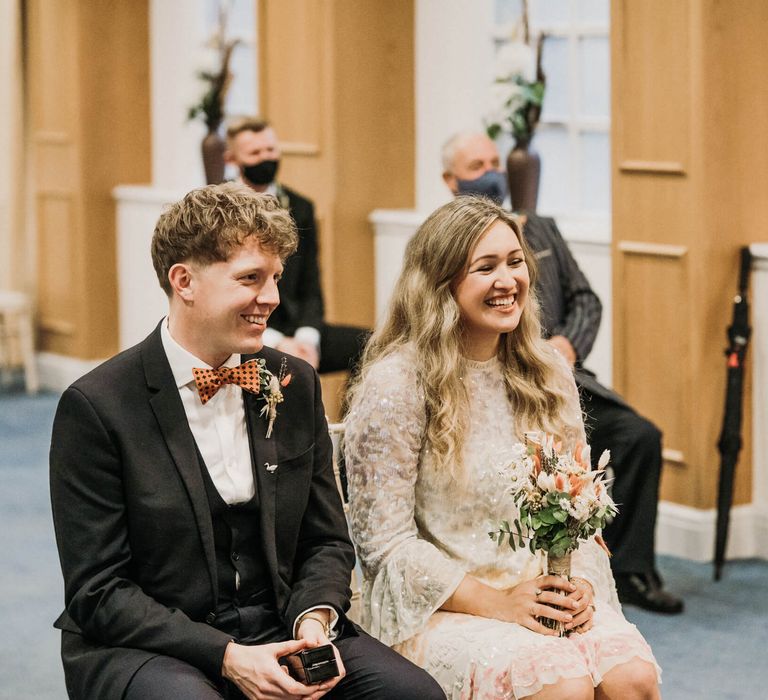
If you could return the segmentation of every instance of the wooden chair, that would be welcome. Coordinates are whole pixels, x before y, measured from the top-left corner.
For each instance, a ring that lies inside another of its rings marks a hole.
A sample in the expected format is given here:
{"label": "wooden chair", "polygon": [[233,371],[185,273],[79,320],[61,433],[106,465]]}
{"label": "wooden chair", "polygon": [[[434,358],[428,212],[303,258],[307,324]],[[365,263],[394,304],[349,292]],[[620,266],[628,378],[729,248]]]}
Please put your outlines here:
{"label": "wooden chair", "polygon": [[[345,516],[348,512],[346,477],[343,468],[341,457],[342,443],[345,428],[344,423],[330,423],[328,427],[333,446],[333,466],[337,484],[343,503]],[[362,575],[357,562],[352,572],[351,582],[352,596],[349,617],[358,623],[360,619],[360,601],[361,595],[359,583]]]}

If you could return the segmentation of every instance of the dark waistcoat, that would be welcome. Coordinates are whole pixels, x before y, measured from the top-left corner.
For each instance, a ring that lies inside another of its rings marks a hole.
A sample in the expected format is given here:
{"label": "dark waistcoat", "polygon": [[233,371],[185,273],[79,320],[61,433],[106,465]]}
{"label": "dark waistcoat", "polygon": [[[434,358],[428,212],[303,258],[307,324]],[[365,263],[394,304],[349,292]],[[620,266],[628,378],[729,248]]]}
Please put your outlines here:
{"label": "dark waistcoat", "polygon": [[224,501],[212,480],[201,454],[197,451],[213,525],[218,585],[216,610],[217,616],[225,611],[254,605],[269,605],[274,607],[270,576],[267,570],[261,545],[258,492],[247,502],[229,505]]}

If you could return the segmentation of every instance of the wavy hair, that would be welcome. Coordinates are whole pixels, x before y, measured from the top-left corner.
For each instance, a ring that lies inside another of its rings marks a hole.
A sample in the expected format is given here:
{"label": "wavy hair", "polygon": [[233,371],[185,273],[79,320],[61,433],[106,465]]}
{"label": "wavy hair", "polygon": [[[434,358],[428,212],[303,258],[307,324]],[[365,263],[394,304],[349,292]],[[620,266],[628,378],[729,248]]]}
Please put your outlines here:
{"label": "wavy hair", "polygon": [[169,297],[172,292],[167,273],[174,264],[190,260],[203,265],[226,261],[234,249],[253,235],[265,250],[278,256],[283,261],[297,250],[298,236],[295,224],[289,213],[282,208],[275,196],[256,193],[244,184],[232,182],[195,189],[165,209],[159,218],[155,228],[151,246],[152,263],[161,286]]}
{"label": "wavy hair", "polygon": [[531,280],[531,288],[517,328],[512,332],[502,334],[498,352],[508,396],[515,408],[518,430],[540,429],[563,437],[565,415],[566,393],[556,380],[562,373],[555,354],[542,338],[538,301],[534,290],[536,275],[535,259],[523,238],[517,219],[488,199],[475,196],[460,196],[433,212],[419,228],[407,245],[403,267],[383,322],[371,337],[363,356],[360,376],[351,391],[351,401],[362,386],[370,368],[375,362],[408,345],[415,349],[410,355],[426,399],[426,440],[435,455],[435,465],[445,465],[458,479],[463,473],[463,448],[469,423],[469,395],[462,379],[467,368],[464,327],[453,289],[467,273],[470,257],[480,239],[492,224],[501,220],[514,231],[523,249]]}

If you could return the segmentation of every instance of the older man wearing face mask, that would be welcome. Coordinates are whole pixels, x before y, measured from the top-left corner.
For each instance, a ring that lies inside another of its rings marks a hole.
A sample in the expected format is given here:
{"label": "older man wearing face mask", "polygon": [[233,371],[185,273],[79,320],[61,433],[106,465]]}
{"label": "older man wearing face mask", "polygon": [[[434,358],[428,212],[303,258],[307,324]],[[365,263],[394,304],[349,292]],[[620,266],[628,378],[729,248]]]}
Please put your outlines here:
{"label": "older man wearing face mask", "polygon": [[270,318],[263,338],[266,345],[299,357],[310,363],[320,373],[348,370],[356,365],[369,334],[365,329],[348,326],[326,324],[324,318],[324,306],[318,261],[318,238],[313,202],[276,180],[280,162],[281,150],[277,135],[268,121],[254,117],[240,117],[228,125],[225,160],[238,168],[242,181],[256,192],[275,195],[284,209],[289,210],[297,226],[299,237],[299,249],[287,262],[279,285],[280,305]]}
{"label": "older man wearing face mask", "polygon": [[[536,291],[541,305],[542,324],[548,339],[573,366],[585,413],[585,422],[595,461],[604,450],[609,448],[614,471],[613,498],[619,505],[619,514],[605,530],[604,535],[613,554],[611,563],[620,600],[659,613],[678,613],[683,611],[683,601],[666,591],[655,567],[654,538],[662,460],[661,433],[652,423],[638,414],[617,394],[598,382],[596,376],[582,365],[591,350],[598,332],[602,309],[600,301],[574,259],[553,219],[523,212],[524,234],[538,261],[539,273]],[[443,147],[443,179],[453,194],[480,194],[502,203],[506,196],[507,183],[494,142],[483,133],[465,132],[453,136]]]}

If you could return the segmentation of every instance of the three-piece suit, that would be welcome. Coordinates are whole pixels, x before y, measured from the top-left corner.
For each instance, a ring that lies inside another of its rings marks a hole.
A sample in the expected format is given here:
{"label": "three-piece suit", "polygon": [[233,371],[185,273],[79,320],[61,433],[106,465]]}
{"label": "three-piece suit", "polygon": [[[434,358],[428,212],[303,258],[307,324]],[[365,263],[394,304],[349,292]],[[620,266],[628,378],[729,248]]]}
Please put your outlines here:
{"label": "three-piece suit", "polygon": [[[332,469],[332,452],[316,373],[303,361],[288,357],[292,380],[284,390],[272,437],[266,439],[267,417],[261,414],[265,402],[258,396],[243,391],[256,494],[237,517],[219,502],[189,426],[163,345],[159,326],[147,339],[85,375],[64,392],[55,417],[50,455],[53,516],[65,586],[65,610],[54,625],[62,630],[62,655],[68,692],[72,698],[121,698],[133,677],[147,662],[161,655],[185,662],[220,684],[224,650],[231,640],[259,643],[292,639],[294,622],[302,612],[319,605],[329,606],[338,614],[339,648],[344,640],[363,639],[363,646],[377,644],[376,654],[358,653],[361,663],[397,664],[401,659],[357,629],[345,616],[350,604],[350,572],[355,559]],[[276,375],[284,355],[266,347],[257,354]],[[249,597],[239,599],[241,578]],[[237,536],[242,540],[242,556],[234,549]],[[407,679],[409,668],[398,674]]]}

